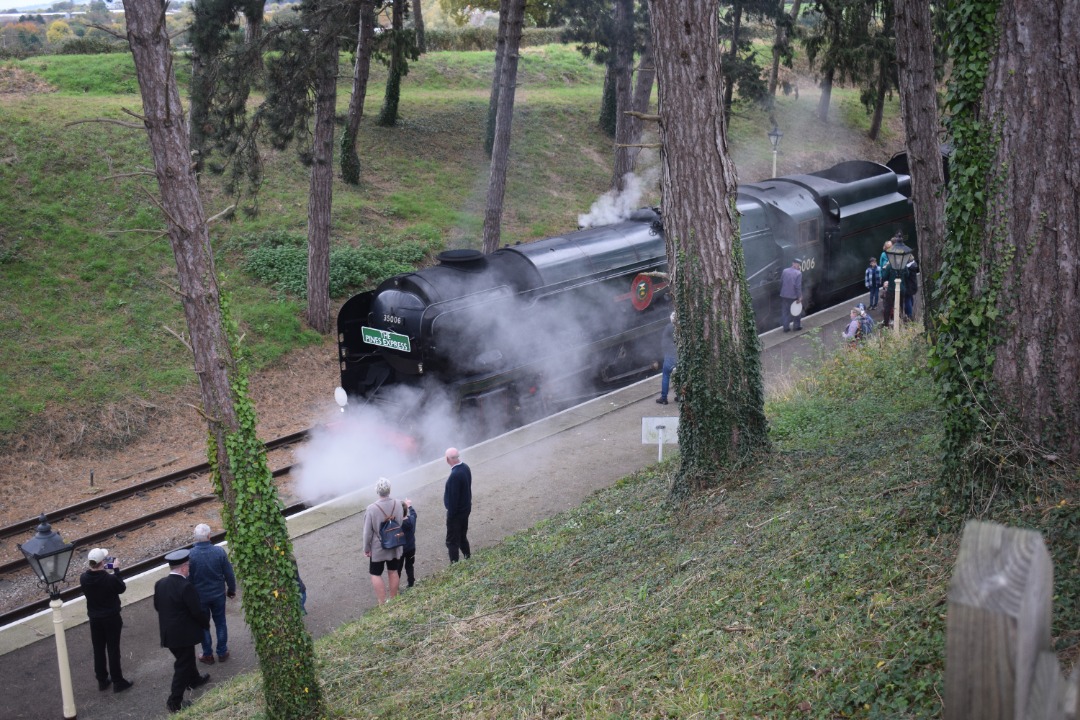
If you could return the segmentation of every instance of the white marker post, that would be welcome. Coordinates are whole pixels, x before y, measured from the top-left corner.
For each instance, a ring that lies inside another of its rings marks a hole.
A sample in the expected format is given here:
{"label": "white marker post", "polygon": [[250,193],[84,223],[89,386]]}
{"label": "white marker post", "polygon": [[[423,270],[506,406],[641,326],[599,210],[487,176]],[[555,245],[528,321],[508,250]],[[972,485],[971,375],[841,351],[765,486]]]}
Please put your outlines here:
{"label": "white marker post", "polygon": [[663,444],[678,444],[678,428],[679,420],[678,416],[669,416],[667,417],[642,417],[642,444],[649,444],[656,443],[658,447],[658,462],[663,462]]}

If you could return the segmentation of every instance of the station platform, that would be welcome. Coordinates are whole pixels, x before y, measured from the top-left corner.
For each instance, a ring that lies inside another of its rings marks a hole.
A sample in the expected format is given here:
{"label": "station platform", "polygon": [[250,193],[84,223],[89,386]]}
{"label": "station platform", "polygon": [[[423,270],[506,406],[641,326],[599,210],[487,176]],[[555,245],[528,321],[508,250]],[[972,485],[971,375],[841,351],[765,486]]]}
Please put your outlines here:
{"label": "station platform", "polygon": [[[474,552],[482,552],[508,536],[580,504],[587,496],[657,461],[658,445],[642,443],[642,418],[678,415],[679,404],[657,405],[660,376],[653,377],[461,451],[462,460],[470,466],[473,478],[473,507],[468,535]],[[122,596],[124,628],[121,642],[123,673],[135,686],[123,693],[99,692],[94,675],[90,636],[82,598],[70,601],[63,608],[77,716],[85,720],[142,720],[168,716],[165,706],[172,674],[173,655],[159,644],[157,617],[152,605],[153,585],[169,571],[166,566],[126,579],[128,591]],[[288,525],[300,571],[308,590],[306,627],[317,639],[376,605],[362,550],[362,523],[364,508],[376,498],[373,476],[364,488],[289,518]],[[0,675],[12,690],[0,705],[0,720],[25,720],[64,717],[51,610],[0,628]],[[391,478],[393,498],[410,497],[417,511],[417,585],[404,594],[423,592],[425,579],[450,567],[444,545],[445,523],[441,492],[450,469],[441,458]],[[803,318],[803,332],[785,333],[778,329],[761,335],[766,387],[788,376],[795,364],[810,365],[824,350],[841,344],[850,308],[863,297]],[[259,667],[240,605],[242,591],[227,605],[230,661],[209,666],[199,664],[200,671],[211,673],[212,684]],[[83,571],[73,565],[70,574]]]}

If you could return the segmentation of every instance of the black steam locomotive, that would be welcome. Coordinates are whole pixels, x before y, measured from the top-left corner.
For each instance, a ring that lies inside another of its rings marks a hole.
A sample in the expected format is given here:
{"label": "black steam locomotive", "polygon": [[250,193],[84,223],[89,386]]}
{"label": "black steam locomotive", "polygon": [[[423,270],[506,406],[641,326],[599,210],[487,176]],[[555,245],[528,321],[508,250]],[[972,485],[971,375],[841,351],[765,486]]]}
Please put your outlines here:
{"label": "black steam locomotive", "polygon": [[[667,260],[661,220],[656,211],[643,208],[624,222],[503,248],[488,256],[468,249],[441,253],[435,266],[396,276],[346,302],[337,315],[341,385],[353,400],[396,403],[399,418],[408,417],[436,395],[445,397],[454,411],[488,423],[524,422],[547,413],[555,399],[568,397],[585,385],[604,388],[656,367],[660,352],[660,336],[672,309],[666,280]],[[806,311],[862,293],[866,263],[898,229],[914,243],[909,177],[870,161],[848,161],[817,173],[776,178],[739,187],[737,206],[748,280],[759,331],[778,326],[780,314],[779,285],[781,270],[801,258]]]}

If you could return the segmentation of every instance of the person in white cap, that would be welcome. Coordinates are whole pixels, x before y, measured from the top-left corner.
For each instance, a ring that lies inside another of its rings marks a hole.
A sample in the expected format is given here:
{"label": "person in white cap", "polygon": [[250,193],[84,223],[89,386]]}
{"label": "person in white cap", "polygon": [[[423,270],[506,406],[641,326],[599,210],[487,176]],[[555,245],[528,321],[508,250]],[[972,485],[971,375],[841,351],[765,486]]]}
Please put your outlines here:
{"label": "person in white cap", "polygon": [[100,692],[112,685],[114,693],[119,693],[131,688],[134,683],[124,678],[121,667],[120,637],[123,625],[120,595],[126,591],[126,585],[120,574],[120,566],[113,558],[110,564],[108,550],[103,548],[95,548],[88,553],[88,568],[80,577],[80,585],[86,600],[86,605],[93,650],[94,668]]}
{"label": "person in white cap", "polygon": [[170,574],[155,583],[154,607],[158,614],[161,645],[169,649],[175,658],[173,678],[166,706],[170,712],[177,712],[187,705],[183,698],[186,689],[198,687],[210,681],[210,674],[198,674],[194,646],[202,641],[203,631],[209,628],[209,619],[201,608],[198,595],[188,578],[189,572],[189,550],[183,549],[166,554],[165,559],[170,567]]}
{"label": "person in white cap", "polygon": [[[235,598],[236,580],[232,566],[224,549],[210,541],[211,529],[208,524],[198,524],[194,530],[194,544],[190,552],[190,580],[198,594],[203,612],[211,616],[215,627],[217,644],[218,661],[225,662],[230,658],[226,617],[226,598]],[[208,628],[202,638],[202,653],[198,659],[204,664],[214,664],[213,638]]]}

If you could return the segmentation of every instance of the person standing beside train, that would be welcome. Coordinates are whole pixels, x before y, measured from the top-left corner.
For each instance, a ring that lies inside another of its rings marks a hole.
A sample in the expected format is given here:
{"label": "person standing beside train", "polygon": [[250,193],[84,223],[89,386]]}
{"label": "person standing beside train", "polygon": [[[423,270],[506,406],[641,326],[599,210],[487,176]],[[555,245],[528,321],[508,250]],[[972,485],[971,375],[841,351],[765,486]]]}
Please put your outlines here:
{"label": "person standing beside train", "polygon": [[[218,661],[225,662],[231,657],[228,648],[228,632],[226,618],[226,599],[236,598],[236,581],[232,566],[224,549],[210,542],[211,528],[206,524],[198,524],[194,530],[195,543],[190,552],[190,580],[197,592],[203,612],[212,617],[216,632]],[[202,653],[198,659],[205,664],[214,664],[213,638],[208,628],[203,634]]]}
{"label": "person standing beside train", "polygon": [[[367,507],[365,512],[363,537],[364,553],[369,559],[369,577],[379,605],[386,602],[388,593],[390,599],[396,597],[399,591],[401,560],[403,551],[401,546],[384,548],[381,541],[380,529],[385,520],[394,519],[400,523],[403,518],[400,503],[390,497],[391,485],[387,478],[380,477],[374,487],[379,498]],[[384,565],[387,571],[387,581],[385,585],[382,576]]]}
{"label": "person standing beside train", "polygon": [[781,276],[781,285],[780,290],[782,326],[784,332],[789,332],[789,324],[793,323],[795,331],[801,331],[801,310],[798,316],[791,313],[791,305],[796,302],[802,305],[803,298],[801,262],[801,258],[794,258],[790,267],[784,270]]}
{"label": "person standing beside train", "polygon": [[466,560],[471,557],[471,550],[467,537],[469,517],[471,510],[471,471],[467,464],[463,463],[456,448],[447,448],[445,455],[446,463],[452,467],[444,489],[444,503],[447,513],[446,545],[448,550],[450,562],[455,564],[459,559],[459,550]]}
{"label": "person standing beside train", "polygon": [[663,332],[661,345],[663,354],[662,377],[660,397],[655,401],[659,404],[667,406],[671,375],[676,366],[677,358],[676,344],[674,333],[674,325],[676,314],[672,311],[668,323]]}
{"label": "person standing beside train", "polygon": [[406,588],[412,588],[415,583],[414,562],[415,564],[416,547],[415,534],[416,530],[417,514],[409,498],[405,498],[402,503],[402,508],[404,515],[401,525],[405,536],[405,543],[403,547],[402,565],[406,580]]}
{"label": "person standing beside train", "polygon": [[115,694],[131,688],[134,683],[124,678],[121,667],[120,639],[123,622],[121,615],[121,603],[119,595],[126,591],[126,585],[120,574],[119,564],[114,559],[107,565],[108,549],[96,548],[88,553],[88,569],[80,577],[80,585],[86,600],[86,608],[92,642],[95,674],[100,692],[106,690],[111,684]]}
{"label": "person standing beside train", "polygon": [[879,293],[882,281],[881,272],[877,258],[870,257],[869,264],[864,274],[864,284],[869,292],[869,305],[868,310],[872,310],[877,307],[879,300]]}

